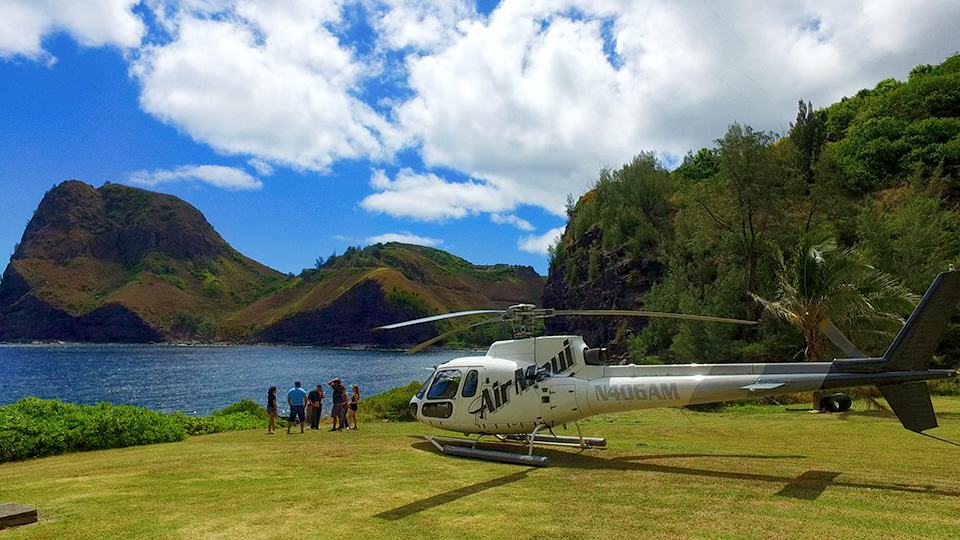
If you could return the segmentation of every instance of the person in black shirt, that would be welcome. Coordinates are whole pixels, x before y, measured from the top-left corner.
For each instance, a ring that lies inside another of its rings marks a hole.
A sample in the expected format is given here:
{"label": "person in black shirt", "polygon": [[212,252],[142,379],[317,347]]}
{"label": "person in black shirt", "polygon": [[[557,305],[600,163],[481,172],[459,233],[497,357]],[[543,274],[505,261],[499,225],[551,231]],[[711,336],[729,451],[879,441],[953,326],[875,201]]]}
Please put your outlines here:
{"label": "person in black shirt", "polygon": [[339,378],[336,378],[328,383],[332,390],[333,410],[332,409],[333,427],[331,431],[340,430],[344,427],[343,422],[345,398],[345,390]]}
{"label": "person in black shirt", "polygon": [[269,416],[268,429],[268,434],[275,434],[275,420],[277,413],[276,393],[277,389],[276,387],[271,387],[268,392],[268,398],[267,411]]}
{"label": "person in black shirt", "polygon": [[360,398],[360,394],[358,385],[353,385],[352,388],[353,391],[352,396],[347,404],[348,408],[348,422],[351,426],[347,429],[357,429],[356,411],[358,410],[358,405]]}
{"label": "person in black shirt", "polygon": [[322,401],[320,401],[326,397],[322,389],[321,385],[317,385],[315,389],[309,393],[308,398],[309,401],[312,406],[311,417],[311,428],[309,429],[315,430],[319,429],[319,423],[322,410]]}

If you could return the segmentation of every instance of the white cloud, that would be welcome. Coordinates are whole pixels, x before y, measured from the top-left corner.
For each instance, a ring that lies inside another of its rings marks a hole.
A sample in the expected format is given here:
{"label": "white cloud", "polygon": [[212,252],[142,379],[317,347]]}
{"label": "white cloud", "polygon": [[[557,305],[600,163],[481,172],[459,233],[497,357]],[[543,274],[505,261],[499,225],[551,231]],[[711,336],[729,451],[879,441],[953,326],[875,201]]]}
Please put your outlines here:
{"label": "white cloud", "polygon": [[186,165],[173,170],[138,171],[131,174],[129,178],[131,183],[149,187],[153,187],[163,184],[187,181],[197,181],[228,190],[258,190],[262,188],[262,182],[240,169],[229,167],[210,165]]}
{"label": "white cloud", "polygon": [[523,251],[544,255],[548,253],[549,248],[555,245],[564,231],[564,227],[553,229],[542,235],[532,235],[526,236],[518,240],[517,247]]}
{"label": "white cloud", "polygon": [[416,0],[383,0],[380,15],[371,22],[379,32],[379,38],[387,49],[400,49],[411,47],[422,50],[430,50],[450,42],[458,36],[457,24],[464,20],[477,17],[472,4],[461,0],[439,1],[435,2]]}
{"label": "white cloud", "polygon": [[513,209],[516,203],[504,192],[491,185],[477,181],[459,183],[447,181],[432,173],[424,174],[417,173],[410,169],[402,169],[391,182],[383,170],[375,170],[369,183],[378,193],[368,196],[360,202],[361,207],[373,212],[383,213],[397,217],[407,217],[425,221],[439,221],[464,217],[479,212],[487,212],[496,213]]}
{"label": "white cloud", "polygon": [[327,27],[340,21],[339,3],[305,0],[278,2],[240,0],[231,10],[211,16],[205,11],[196,12],[183,9],[165,19],[176,28],[172,42],[144,47],[131,70],[142,84],[141,105],[144,110],[173,125],[195,139],[225,153],[249,155],[277,164],[324,172],[335,160],[386,157],[380,137],[398,138],[393,127],[353,94],[365,66],[353,58],[351,53]]}
{"label": "white cloud", "polygon": [[50,34],[61,31],[66,32],[80,44],[87,47],[111,45],[123,48],[138,47],[145,33],[145,27],[141,19],[133,13],[132,8],[141,0],[0,0],[0,58],[9,58],[20,55],[52,64],[56,60],[42,47],[42,39]]}
{"label": "white cloud", "polygon": [[268,163],[261,159],[256,158],[248,160],[248,164],[255,169],[260,176],[272,176],[274,173],[274,168]]}
{"label": "white cloud", "polygon": [[898,3],[881,0],[850,2],[809,0],[791,3],[751,2],[652,2],[504,0],[488,19],[461,21],[453,43],[437,52],[408,56],[409,83],[416,95],[397,109],[399,123],[421,143],[425,165],[451,168],[487,182],[521,204],[538,205],[562,216],[567,193],[579,195],[595,180],[600,166],[618,167],[640,151],[651,150],[674,157],[713,143],[733,121],[783,133],[795,116],[800,97],[822,107],[891,75],[902,78],[917,63],[939,62],[956,50],[955,21],[960,20],[960,3],[935,0],[919,3]]}
{"label": "white cloud", "polygon": [[502,215],[494,212],[491,216],[491,221],[497,224],[507,224],[512,225],[521,230],[528,231],[532,231],[536,229],[532,224],[525,220],[514,215]]}
{"label": "white cloud", "polygon": [[388,233],[368,238],[364,241],[368,244],[373,244],[395,242],[418,245],[430,247],[434,247],[444,244],[443,240],[426,237],[417,236],[409,232],[400,232],[398,233]]}

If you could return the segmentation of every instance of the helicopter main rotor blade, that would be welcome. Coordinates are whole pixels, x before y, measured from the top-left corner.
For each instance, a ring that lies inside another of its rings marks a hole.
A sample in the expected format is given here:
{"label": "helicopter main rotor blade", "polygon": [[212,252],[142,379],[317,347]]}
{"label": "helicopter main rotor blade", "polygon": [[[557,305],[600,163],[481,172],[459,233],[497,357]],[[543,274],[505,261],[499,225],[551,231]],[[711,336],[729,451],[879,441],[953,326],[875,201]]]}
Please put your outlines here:
{"label": "helicopter main rotor blade", "polygon": [[503,320],[498,318],[496,319],[490,319],[479,321],[463,327],[459,327],[421,343],[406,351],[406,354],[412,354],[420,351],[435,343],[440,341],[452,335],[480,325],[498,322]]}
{"label": "helicopter main rotor blade", "polygon": [[400,322],[373,328],[372,331],[380,331],[389,330],[419,324],[452,318],[482,314],[504,314],[505,310],[475,310],[469,311],[456,312],[433,316],[423,318]]}
{"label": "helicopter main rotor blade", "polygon": [[755,321],[694,315],[644,311],[626,310],[555,310],[552,315],[565,316],[579,315],[602,316],[631,316],[657,318],[669,318],[709,322],[716,322],[749,325],[754,325],[759,324]]}

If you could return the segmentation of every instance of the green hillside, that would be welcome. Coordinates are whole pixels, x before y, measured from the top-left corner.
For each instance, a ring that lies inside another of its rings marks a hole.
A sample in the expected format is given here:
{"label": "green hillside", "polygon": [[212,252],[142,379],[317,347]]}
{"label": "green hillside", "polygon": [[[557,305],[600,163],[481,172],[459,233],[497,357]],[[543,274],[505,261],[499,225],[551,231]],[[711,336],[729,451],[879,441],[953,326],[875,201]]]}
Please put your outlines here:
{"label": "green hillside", "polygon": [[[593,189],[568,207],[569,225],[553,253],[543,304],[548,307],[646,309],[759,320],[765,311],[756,298],[775,299],[783,292],[777,279],[798,259],[797,248],[814,237],[836,242],[834,257],[843,256],[893,277],[914,293],[922,294],[938,272],[960,261],[960,54],[937,66],[918,66],[905,83],[889,79],[822,109],[801,101],[797,117],[784,137],[735,124],[710,147],[689,153],[675,171],[667,171],[653,153],[642,153],[621,168],[602,171]],[[788,360],[805,349],[803,333],[785,322],[764,316],[759,327],[748,328],[665,321],[550,321],[549,330],[584,333],[590,343],[608,346],[626,362]],[[897,323],[882,329],[876,322],[835,320],[868,354],[882,354]],[[953,366],[960,362],[960,327],[952,326],[942,347],[940,362]]]}
{"label": "green hillside", "polygon": [[[543,290],[543,279],[532,268],[503,265],[477,266],[443,251],[419,246],[390,243],[361,249],[350,248],[343,255],[329,259],[319,268],[305,271],[278,290],[252,304],[238,313],[234,322],[240,326],[259,325],[258,339],[265,341],[327,344],[370,343],[384,344],[393,343],[414,344],[436,335],[434,324],[386,333],[370,333],[369,328],[398,321],[454,311],[503,308],[513,304],[538,302]],[[310,327],[326,329],[323,333],[310,333]]]}

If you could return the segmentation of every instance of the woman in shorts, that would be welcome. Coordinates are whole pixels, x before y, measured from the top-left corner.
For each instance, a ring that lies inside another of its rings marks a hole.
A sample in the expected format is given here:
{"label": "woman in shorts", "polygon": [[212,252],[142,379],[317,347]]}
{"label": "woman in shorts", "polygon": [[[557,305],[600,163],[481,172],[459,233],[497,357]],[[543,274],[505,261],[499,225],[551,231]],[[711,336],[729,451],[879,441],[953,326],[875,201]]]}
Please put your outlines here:
{"label": "woman in shorts", "polygon": [[356,385],[352,385],[353,394],[349,403],[348,414],[350,429],[357,429],[356,411],[358,410],[358,404],[360,397],[359,387]]}
{"label": "woman in shorts", "polygon": [[268,434],[275,434],[275,419],[277,415],[277,408],[276,395],[277,387],[271,387],[268,392],[268,399],[267,410],[269,417],[268,430]]}

